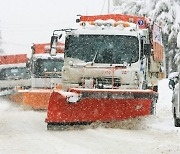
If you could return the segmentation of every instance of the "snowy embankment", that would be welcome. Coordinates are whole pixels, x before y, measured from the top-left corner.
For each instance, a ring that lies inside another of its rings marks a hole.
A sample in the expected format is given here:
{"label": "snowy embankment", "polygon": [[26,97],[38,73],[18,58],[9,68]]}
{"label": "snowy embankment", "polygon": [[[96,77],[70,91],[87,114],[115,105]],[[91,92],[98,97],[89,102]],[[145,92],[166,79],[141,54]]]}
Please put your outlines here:
{"label": "snowy embankment", "polygon": [[28,154],[40,153],[47,154],[59,153],[66,154],[73,153],[83,154],[87,153],[100,154],[100,153],[107,154],[113,154],[121,153],[132,154],[136,153],[141,154],[156,154],[162,153],[169,154],[176,154],[180,153],[180,128],[175,128],[173,124],[173,119],[171,111],[171,99],[172,91],[167,88],[168,80],[162,80],[159,84],[159,94],[160,92],[159,100],[157,104],[157,112],[155,116],[148,116],[148,117],[124,121],[116,124],[112,123],[106,125],[102,124],[97,127],[94,125],[85,127],[82,129],[78,129],[66,131],[47,131],[45,122],[44,121],[46,117],[46,112],[31,111],[23,108],[23,107],[7,101],[0,98],[0,154],[8,154],[10,153],[17,154],[25,153]]}

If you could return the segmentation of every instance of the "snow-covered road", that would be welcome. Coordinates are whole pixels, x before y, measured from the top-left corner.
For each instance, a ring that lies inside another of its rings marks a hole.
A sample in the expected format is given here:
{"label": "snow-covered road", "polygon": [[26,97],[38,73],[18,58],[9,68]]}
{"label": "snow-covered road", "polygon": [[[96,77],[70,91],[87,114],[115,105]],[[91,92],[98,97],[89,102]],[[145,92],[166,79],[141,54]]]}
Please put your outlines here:
{"label": "snow-covered road", "polygon": [[55,153],[68,154],[72,153],[85,154],[130,154],[157,154],[161,153],[166,154],[180,154],[180,128],[174,128],[171,110],[171,96],[172,92],[167,87],[167,80],[160,81],[159,88],[160,95],[157,105],[157,115],[146,117],[142,119],[136,119],[122,122],[117,124],[114,128],[110,128],[114,124],[103,125],[96,128],[90,126],[80,129],[61,131],[47,131],[45,121],[46,115],[46,111],[33,111],[25,109],[21,106],[0,98],[0,154],[33,154],[37,153],[44,154]]}

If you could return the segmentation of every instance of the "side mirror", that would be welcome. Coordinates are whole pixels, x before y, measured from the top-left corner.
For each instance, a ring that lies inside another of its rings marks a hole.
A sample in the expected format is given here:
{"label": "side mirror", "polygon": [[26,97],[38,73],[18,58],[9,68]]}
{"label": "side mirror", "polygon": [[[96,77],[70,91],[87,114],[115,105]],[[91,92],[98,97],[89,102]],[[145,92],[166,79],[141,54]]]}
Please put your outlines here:
{"label": "side mirror", "polygon": [[169,88],[173,90],[174,90],[175,86],[178,82],[179,78],[179,72],[172,72],[171,74],[170,72],[168,79],[169,77]]}
{"label": "side mirror", "polygon": [[148,56],[151,54],[151,44],[144,44],[144,53],[147,57]]}
{"label": "side mirror", "polygon": [[173,90],[174,90],[175,86],[175,81],[171,79],[169,81],[169,88]]}
{"label": "side mirror", "polygon": [[54,36],[54,34],[51,38],[50,47],[50,54],[51,56],[55,56],[56,54],[57,46],[58,40],[58,36]]}

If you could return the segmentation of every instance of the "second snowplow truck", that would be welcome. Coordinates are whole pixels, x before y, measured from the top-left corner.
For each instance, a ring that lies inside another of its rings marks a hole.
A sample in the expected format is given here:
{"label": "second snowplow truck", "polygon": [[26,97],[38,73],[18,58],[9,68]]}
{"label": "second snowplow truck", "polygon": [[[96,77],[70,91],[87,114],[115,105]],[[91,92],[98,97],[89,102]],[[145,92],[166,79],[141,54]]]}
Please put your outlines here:
{"label": "second snowplow truck", "polygon": [[35,44],[31,47],[32,49],[32,55],[28,62],[27,63],[27,67],[29,68],[31,76],[31,88],[26,90],[19,90],[17,91],[19,92],[9,96],[9,99],[15,102],[22,104],[27,107],[36,110],[47,110],[48,105],[49,101],[49,98],[53,88],[61,88],[61,71],[64,61],[64,44],[62,43],[58,43],[57,45],[56,54],[52,56],[49,54],[50,50],[50,43],[42,43],[40,44]]}
{"label": "second snowplow truck", "polygon": [[107,122],[111,121],[115,121],[142,116],[149,115],[155,113],[155,107],[158,96],[157,92],[158,88],[158,80],[162,79],[165,75],[164,68],[164,54],[161,35],[161,28],[149,19],[144,17],[116,14],[110,14],[106,15],[86,16],[80,16],[77,20],[79,27],[76,29],[63,29],[54,31],[52,39],[52,46],[55,46],[58,39],[57,34],[62,31],[66,31],[65,42],[65,58],[62,73],[63,90],[56,90],[51,94],[46,121],[48,130],[57,125],[66,125],[90,123],[97,121]]}

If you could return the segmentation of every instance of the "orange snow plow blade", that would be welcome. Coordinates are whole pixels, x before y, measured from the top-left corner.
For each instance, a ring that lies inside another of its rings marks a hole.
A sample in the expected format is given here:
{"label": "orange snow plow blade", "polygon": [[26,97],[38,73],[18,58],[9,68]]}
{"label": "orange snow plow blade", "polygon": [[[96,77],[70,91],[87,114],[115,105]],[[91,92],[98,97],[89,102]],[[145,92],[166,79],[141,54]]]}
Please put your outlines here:
{"label": "orange snow plow blade", "polygon": [[99,121],[106,122],[115,121],[142,116],[148,115],[152,114],[155,108],[155,105],[158,95],[157,93],[151,90],[131,90],[101,89],[86,89],[72,88],[69,92],[57,91],[52,92],[49,102],[47,117],[45,121],[48,123],[48,126],[63,125],[68,125],[85,123],[89,123]]}
{"label": "orange snow plow blade", "polygon": [[27,107],[29,107],[33,109],[38,110],[42,109],[43,110],[48,108],[49,99],[52,91],[51,89],[40,89],[36,90],[30,89],[32,90],[18,90],[18,92],[14,94],[8,96],[8,98],[12,101],[23,105]]}

